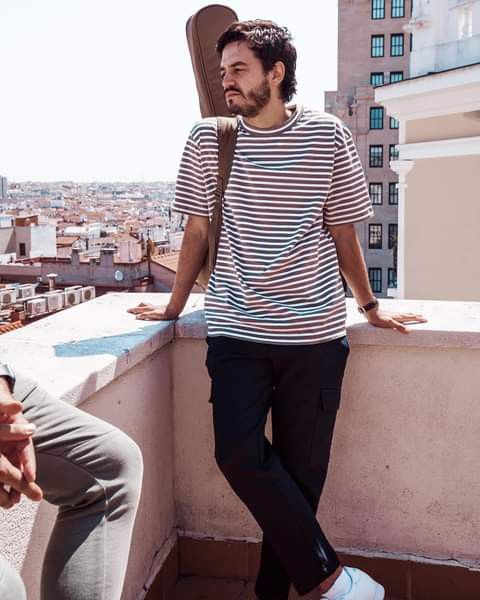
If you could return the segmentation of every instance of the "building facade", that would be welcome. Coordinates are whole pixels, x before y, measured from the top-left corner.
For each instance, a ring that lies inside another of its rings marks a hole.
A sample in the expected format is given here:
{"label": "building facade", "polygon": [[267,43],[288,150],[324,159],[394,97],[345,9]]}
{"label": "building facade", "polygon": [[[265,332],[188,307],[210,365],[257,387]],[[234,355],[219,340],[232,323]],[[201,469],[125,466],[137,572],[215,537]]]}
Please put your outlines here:
{"label": "building facade", "polygon": [[6,177],[0,175],[0,201],[5,201],[7,200],[8,186],[8,181]]}
{"label": "building facade", "polygon": [[399,178],[398,296],[404,298],[480,301],[480,204],[479,200],[480,180],[480,0],[425,0],[415,2],[412,18],[406,29],[414,35],[414,50],[412,54],[412,78],[376,89],[376,101],[399,120],[399,159],[391,164]]}
{"label": "building facade", "polygon": [[398,219],[398,201],[397,174],[390,169],[390,160],[397,158],[398,122],[390,117],[384,107],[375,102],[374,91],[377,86],[405,79],[409,76],[409,56],[411,48],[411,36],[402,28],[409,22],[412,8],[411,0],[339,0],[338,63],[338,90],[325,93],[325,110],[341,118],[352,132],[366,174],[375,215],[369,221],[358,225],[357,230],[365,257],[372,289],[379,298],[395,295],[396,281],[396,260]]}

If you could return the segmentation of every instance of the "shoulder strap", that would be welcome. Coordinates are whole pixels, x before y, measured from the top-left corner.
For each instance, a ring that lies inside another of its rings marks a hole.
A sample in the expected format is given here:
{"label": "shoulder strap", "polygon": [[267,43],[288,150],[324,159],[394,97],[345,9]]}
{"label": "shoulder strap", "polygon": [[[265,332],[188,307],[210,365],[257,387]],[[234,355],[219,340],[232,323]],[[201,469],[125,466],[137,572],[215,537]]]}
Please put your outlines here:
{"label": "shoulder strap", "polygon": [[221,188],[222,195],[227,187],[234,155],[237,134],[238,122],[237,118],[233,117],[217,117],[218,156],[218,173],[217,186]]}
{"label": "shoulder strap", "polygon": [[210,272],[213,272],[215,266],[222,222],[223,212],[223,196],[228,184],[233,160],[236,143],[238,126],[238,120],[234,117],[217,117],[218,159],[218,164],[217,185],[215,193],[215,204],[211,223],[209,229],[209,242],[208,265]]}

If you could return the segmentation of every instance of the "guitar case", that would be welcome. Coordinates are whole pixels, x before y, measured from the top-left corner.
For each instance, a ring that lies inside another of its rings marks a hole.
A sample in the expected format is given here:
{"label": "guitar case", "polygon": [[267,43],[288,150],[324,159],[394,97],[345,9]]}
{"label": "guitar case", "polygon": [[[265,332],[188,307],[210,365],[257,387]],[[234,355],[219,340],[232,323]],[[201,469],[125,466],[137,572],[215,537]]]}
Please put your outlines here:
{"label": "guitar case", "polygon": [[233,22],[238,20],[236,13],[231,9],[223,5],[213,4],[202,8],[189,18],[186,25],[186,33],[199,100],[201,114],[202,118],[216,116],[231,116],[226,105],[220,75],[220,59],[215,48],[217,39]]}

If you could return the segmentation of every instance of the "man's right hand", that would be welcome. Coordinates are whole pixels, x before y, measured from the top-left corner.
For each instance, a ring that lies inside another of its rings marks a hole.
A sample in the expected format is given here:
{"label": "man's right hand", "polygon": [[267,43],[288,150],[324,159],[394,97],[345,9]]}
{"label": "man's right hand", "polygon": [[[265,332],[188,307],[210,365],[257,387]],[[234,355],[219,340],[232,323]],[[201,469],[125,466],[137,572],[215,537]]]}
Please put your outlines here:
{"label": "man's right hand", "polygon": [[175,320],[178,316],[180,311],[174,309],[168,305],[162,305],[158,306],[146,303],[141,303],[136,307],[131,308],[126,311],[128,312],[137,315],[136,318],[142,320]]}

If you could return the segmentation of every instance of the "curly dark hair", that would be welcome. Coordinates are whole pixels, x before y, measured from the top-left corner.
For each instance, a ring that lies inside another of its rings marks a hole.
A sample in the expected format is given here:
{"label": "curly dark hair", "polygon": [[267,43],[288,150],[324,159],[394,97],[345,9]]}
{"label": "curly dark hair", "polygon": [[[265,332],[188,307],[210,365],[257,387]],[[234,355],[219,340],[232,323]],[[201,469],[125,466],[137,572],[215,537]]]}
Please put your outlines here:
{"label": "curly dark hair", "polygon": [[256,56],[262,63],[264,73],[268,73],[277,61],[281,61],[285,67],[285,75],[280,88],[282,98],[284,102],[290,101],[295,93],[297,84],[295,75],[297,54],[292,42],[292,37],[287,28],[281,27],[269,20],[249,20],[251,21],[235,22],[226,30],[222,33],[217,42],[216,49],[218,54],[221,55],[226,45],[232,42],[239,42],[246,41]]}

